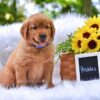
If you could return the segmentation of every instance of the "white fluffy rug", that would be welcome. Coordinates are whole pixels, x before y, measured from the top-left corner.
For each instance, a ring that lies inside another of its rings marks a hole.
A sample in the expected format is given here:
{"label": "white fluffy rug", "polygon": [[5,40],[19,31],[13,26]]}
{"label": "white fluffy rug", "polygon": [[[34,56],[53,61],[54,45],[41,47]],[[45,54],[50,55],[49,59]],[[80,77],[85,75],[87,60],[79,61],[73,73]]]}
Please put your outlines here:
{"label": "white fluffy rug", "polygon": [[[100,80],[96,80],[83,82],[63,81],[63,82],[60,80],[59,69],[60,71],[59,62],[55,65],[53,77],[53,82],[55,83],[55,87],[51,89],[46,89],[46,86],[36,87],[25,87],[23,86],[19,88],[15,88],[7,89],[3,87],[0,87],[0,100],[100,100]],[[20,35],[20,31],[21,23],[15,23],[15,24],[3,26],[0,26],[0,67],[2,67],[5,63],[8,57],[11,52],[16,46],[21,36]],[[54,22],[56,29],[56,34],[54,42],[56,45],[61,42],[64,41],[67,36],[67,34],[69,34],[75,31],[77,27],[83,25],[86,18],[83,17],[79,15],[73,14],[69,14],[62,16],[54,21]]]}

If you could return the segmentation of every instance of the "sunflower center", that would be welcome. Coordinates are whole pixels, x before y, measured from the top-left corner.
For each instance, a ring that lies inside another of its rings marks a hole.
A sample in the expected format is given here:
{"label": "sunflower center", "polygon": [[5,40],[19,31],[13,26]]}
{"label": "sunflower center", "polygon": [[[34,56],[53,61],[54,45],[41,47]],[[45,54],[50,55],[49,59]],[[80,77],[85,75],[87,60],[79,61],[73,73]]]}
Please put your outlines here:
{"label": "sunflower center", "polygon": [[85,32],[84,34],[83,32],[83,38],[89,38],[90,37],[90,33],[89,32]]}
{"label": "sunflower center", "polygon": [[91,49],[95,49],[97,45],[96,41],[95,40],[91,40],[90,42],[89,40],[88,47]]}
{"label": "sunflower center", "polygon": [[98,36],[97,39],[100,39],[100,36]]}
{"label": "sunflower center", "polygon": [[97,28],[98,30],[99,26],[96,24],[91,25],[92,28]]}
{"label": "sunflower center", "polygon": [[81,42],[82,41],[78,40],[78,47],[81,48]]}

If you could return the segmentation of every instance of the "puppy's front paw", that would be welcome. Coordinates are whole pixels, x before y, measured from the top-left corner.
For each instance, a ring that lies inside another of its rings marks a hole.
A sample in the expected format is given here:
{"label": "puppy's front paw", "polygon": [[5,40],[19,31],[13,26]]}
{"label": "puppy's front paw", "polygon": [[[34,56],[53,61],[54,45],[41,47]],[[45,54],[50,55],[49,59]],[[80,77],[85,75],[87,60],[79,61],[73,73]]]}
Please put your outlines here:
{"label": "puppy's front paw", "polygon": [[27,82],[23,81],[18,82],[16,83],[17,87],[23,86],[27,85]]}

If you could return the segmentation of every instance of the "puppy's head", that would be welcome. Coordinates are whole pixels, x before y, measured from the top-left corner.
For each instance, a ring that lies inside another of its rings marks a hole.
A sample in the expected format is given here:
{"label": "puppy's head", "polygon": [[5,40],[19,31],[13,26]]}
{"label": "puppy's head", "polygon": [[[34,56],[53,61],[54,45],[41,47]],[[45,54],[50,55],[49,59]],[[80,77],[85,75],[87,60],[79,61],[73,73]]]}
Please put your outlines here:
{"label": "puppy's head", "polygon": [[33,15],[27,19],[24,23],[21,28],[21,33],[23,37],[28,43],[33,44],[37,46],[43,46],[50,43],[53,39],[54,37],[55,30],[54,26],[52,22],[49,18],[42,14],[38,13],[38,14]]}

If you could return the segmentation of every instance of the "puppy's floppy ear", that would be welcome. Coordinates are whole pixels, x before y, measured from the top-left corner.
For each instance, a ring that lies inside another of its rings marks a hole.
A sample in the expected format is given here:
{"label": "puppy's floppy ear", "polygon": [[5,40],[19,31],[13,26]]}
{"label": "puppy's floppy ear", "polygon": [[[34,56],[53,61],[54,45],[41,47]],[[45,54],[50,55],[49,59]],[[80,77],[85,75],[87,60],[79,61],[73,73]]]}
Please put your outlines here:
{"label": "puppy's floppy ear", "polygon": [[55,32],[55,28],[53,22],[51,20],[50,24],[51,22],[51,34],[52,38],[54,38]]}
{"label": "puppy's floppy ear", "polygon": [[28,39],[29,31],[28,32],[29,28],[29,22],[25,22],[24,24],[23,22],[22,28],[21,26],[20,32],[24,39],[27,40]]}

